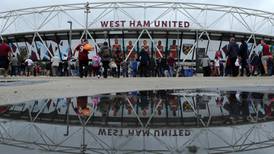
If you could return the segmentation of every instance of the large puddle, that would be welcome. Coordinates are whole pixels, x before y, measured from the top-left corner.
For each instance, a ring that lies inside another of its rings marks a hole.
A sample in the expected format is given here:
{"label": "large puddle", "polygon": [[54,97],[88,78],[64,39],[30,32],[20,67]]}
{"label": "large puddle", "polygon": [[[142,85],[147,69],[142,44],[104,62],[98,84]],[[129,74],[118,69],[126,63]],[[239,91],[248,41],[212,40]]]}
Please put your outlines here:
{"label": "large puddle", "polygon": [[[1,149],[5,149],[14,153],[29,153],[30,150],[35,152],[44,151],[58,153],[168,153],[172,152],[177,153],[189,152],[200,153],[220,153],[240,152],[265,149],[274,145],[274,116],[274,93],[266,93],[242,91],[185,90],[160,90],[158,91],[139,91],[92,96],[38,100],[12,105],[0,106],[0,137]],[[24,150],[17,150],[23,148]]]}

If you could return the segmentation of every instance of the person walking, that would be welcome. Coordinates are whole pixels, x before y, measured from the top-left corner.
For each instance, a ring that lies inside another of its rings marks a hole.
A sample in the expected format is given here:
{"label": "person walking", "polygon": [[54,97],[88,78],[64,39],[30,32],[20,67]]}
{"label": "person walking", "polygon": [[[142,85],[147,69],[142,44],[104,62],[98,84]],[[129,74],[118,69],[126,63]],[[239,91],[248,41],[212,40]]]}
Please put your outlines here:
{"label": "person walking", "polygon": [[122,58],[122,54],[121,45],[120,45],[118,40],[116,37],[115,42],[112,47],[112,52],[114,60],[117,66],[116,74],[117,75],[115,76],[119,78],[120,76],[121,64],[123,60]]}
{"label": "person walking", "polygon": [[233,77],[234,75],[234,77],[238,75],[239,71],[238,72],[238,68],[235,64],[235,62],[236,62],[239,51],[239,45],[235,42],[235,38],[231,38],[229,43],[228,46],[228,58],[230,61],[229,65],[231,66],[229,66],[231,69],[231,73]]}
{"label": "person walking", "polygon": [[128,67],[129,63],[128,61],[123,61],[121,64],[122,69],[122,73],[123,77],[129,77],[128,71]]}
{"label": "person walking", "polygon": [[34,62],[33,63],[32,59],[29,58],[25,60],[25,62],[27,70],[27,74],[25,75],[30,76],[31,75],[33,70],[32,70]]}
{"label": "person walking", "polygon": [[149,64],[149,59],[150,61],[149,54],[149,53],[143,48],[139,54],[139,59],[140,63],[139,68],[140,73],[140,77],[148,77],[148,73],[147,71]]}
{"label": "person walking", "polygon": [[93,76],[97,76],[99,79],[101,76],[101,71],[100,73],[101,63],[101,57],[97,54],[93,56],[92,59],[92,67],[91,65],[92,68]]}
{"label": "person walking", "polygon": [[168,68],[168,77],[173,77],[174,75],[174,70],[176,62],[174,58],[170,52],[170,55],[167,60]]}
{"label": "person walking", "polygon": [[18,61],[17,57],[13,54],[11,58],[11,76],[16,76],[18,72]]}
{"label": "person walking", "polygon": [[210,60],[208,56],[209,55],[205,55],[201,60],[202,60],[203,72],[203,76],[206,77],[210,76],[211,71],[210,70]]}
{"label": "person walking", "polygon": [[132,58],[129,64],[130,66],[129,65],[130,69],[130,73],[131,77],[136,77],[137,75],[138,70],[138,66],[137,55],[135,55],[135,58]]}
{"label": "person walking", "polygon": [[260,59],[256,52],[254,51],[253,51],[250,58],[251,71],[251,75],[254,76],[254,75],[257,76],[259,74],[260,70]]}
{"label": "person walking", "polygon": [[8,73],[9,69],[9,58],[11,55],[11,51],[12,51],[8,44],[7,45],[7,41],[5,39],[3,40],[2,41],[2,42],[0,46],[0,68],[4,68],[4,77],[6,77]]}
{"label": "person walking", "polygon": [[107,78],[108,74],[108,70],[110,61],[111,60],[110,53],[110,47],[109,47],[107,42],[104,42],[102,47],[100,49],[99,56],[101,57],[102,65],[104,70],[103,73],[103,77],[106,78]]}
{"label": "person walking", "polygon": [[214,70],[215,74],[213,75],[217,76],[220,76],[220,58],[217,56],[215,56],[214,63]]}
{"label": "person walking", "polygon": [[261,59],[263,66],[265,74],[266,75],[268,75],[272,72],[269,72],[268,67],[268,61],[271,60],[273,59],[271,58],[273,58],[271,53],[270,50],[269,45],[268,45],[263,41],[265,40],[261,40],[261,44],[263,48],[262,51],[262,55]]}
{"label": "person walking", "polygon": [[67,54],[66,56],[65,54],[62,62],[63,65],[62,70],[62,76],[69,76],[69,67]]}
{"label": "person walking", "polygon": [[80,78],[83,78],[83,76],[87,77],[88,71],[88,60],[89,62],[88,55],[89,51],[84,48],[85,45],[89,43],[88,42],[87,40],[82,40],[81,44],[78,45],[75,49],[74,55],[77,50],[78,52],[78,56],[79,68]]}
{"label": "person walking", "polygon": [[52,76],[59,76],[59,71],[58,70],[60,63],[60,58],[58,56],[54,56],[53,58],[52,56],[51,62],[51,66]]}
{"label": "person walking", "polygon": [[243,40],[241,40],[240,50],[239,51],[239,55],[241,62],[241,71],[240,76],[243,76],[244,74],[244,70],[246,70],[246,75],[248,76],[250,75],[249,66],[247,62],[249,56],[247,43]]}

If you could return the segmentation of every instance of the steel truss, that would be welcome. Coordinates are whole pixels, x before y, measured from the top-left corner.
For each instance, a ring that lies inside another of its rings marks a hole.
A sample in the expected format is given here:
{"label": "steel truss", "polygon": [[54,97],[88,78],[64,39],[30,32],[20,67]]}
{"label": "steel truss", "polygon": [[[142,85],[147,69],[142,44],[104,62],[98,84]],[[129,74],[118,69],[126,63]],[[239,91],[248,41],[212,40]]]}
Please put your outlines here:
{"label": "steel truss", "polygon": [[[47,40],[39,34],[46,31],[52,31],[65,30],[66,25],[62,25],[68,20],[73,22],[73,30],[82,30],[82,34],[79,40],[83,38],[90,38],[98,50],[98,46],[90,31],[95,29],[108,30],[114,30],[118,28],[100,28],[100,20],[148,20],[152,21],[161,20],[186,20],[191,22],[191,26],[190,31],[197,31],[202,33],[199,37],[200,40],[203,35],[206,35],[206,40],[211,41],[211,36],[207,35],[209,31],[216,31],[224,32],[229,31],[232,33],[236,32],[240,33],[249,34],[248,42],[250,41],[254,42],[252,49],[254,49],[256,45],[256,38],[258,35],[262,38],[273,38],[274,22],[274,17],[272,12],[233,6],[217,5],[201,3],[167,2],[156,1],[154,2],[146,2],[142,1],[138,2],[93,2],[46,6],[36,7],[0,12],[0,36],[1,38],[16,34],[33,34],[32,43],[30,44],[34,46],[36,38],[41,41],[51,57],[53,56],[45,42]],[[196,40],[192,49],[187,56],[191,55],[198,45],[198,40]],[[150,36],[150,28],[145,28],[144,30],[149,34],[149,38],[154,42],[152,36]],[[180,31],[183,29],[175,28],[170,28],[168,29]],[[137,37],[140,38],[142,33]]]}
{"label": "steel truss", "polygon": [[[231,29],[220,29],[225,30],[244,32],[248,32],[254,34],[272,34],[267,31],[263,32],[259,29],[266,25],[270,26],[273,30],[274,17],[272,12],[265,11],[233,6],[218,5],[199,3],[169,2],[127,2],[121,2],[100,2],[84,3],[72,4],[56,5],[37,7],[6,11],[7,12],[0,12],[1,27],[1,35],[7,33],[9,28],[25,17],[35,18],[35,16],[39,16],[40,20],[34,19],[30,21],[36,21],[32,25],[32,31],[41,31],[52,20],[56,21],[58,15],[62,14],[78,24],[80,27],[76,28],[95,28],[94,24],[104,17],[113,13],[117,14],[112,17],[108,17],[109,20],[117,20],[119,15],[126,18],[122,20],[145,20],[149,19],[152,21],[158,20],[168,15],[170,20],[175,19],[175,15],[180,20],[184,19],[193,22],[192,29],[209,30],[216,30],[215,24],[223,24],[222,21],[226,16],[232,17],[234,22],[224,23],[230,25]],[[75,15],[73,11],[79,11],[84,17],[87,8],[96,16],[88,16],[91,22],[85,23],[86,20],[81,21],[78,17],[80,14]],[[153,17],[149,16],[150,11],[157,11],[157,16]],[[131,9],[138,9],[137,14],[132,14]],[[240,29],[234,29],[233,25],[241,25]],[[216,18],[210,19],[213,15],[211,13],[217,14]],[[143,18],[139,16],[141,14],[145,16]],[[217,16],[219,12],[220,16]],[[16,31],[12,31],[13,34]]]}

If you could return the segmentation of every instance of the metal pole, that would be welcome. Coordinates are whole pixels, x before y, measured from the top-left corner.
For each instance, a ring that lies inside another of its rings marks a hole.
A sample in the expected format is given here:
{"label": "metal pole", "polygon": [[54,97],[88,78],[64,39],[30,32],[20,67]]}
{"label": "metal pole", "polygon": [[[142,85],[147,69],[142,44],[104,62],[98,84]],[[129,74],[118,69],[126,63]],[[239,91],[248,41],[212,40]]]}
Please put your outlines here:
{"label": "metal pole", "polygon": [[[47,50],[49,54],[51,57],[54,57],[54,55],[53,56],[46,44],[45,44],[45,41],[42,38],[38,32],[36,32],[36,35],[40,40],[43,45]],[[33,42],[36,44],[36,41]],[[38,46],[36,45],[36,47]],[[56,37],[56,34],[55,37]],[[59,50],[60,51],[60,50]],[[60,53],[60,52],[59,52]],[[39,56],[40,57],[40,56]],[[61,57],[61,56],[60,56]]]}
{"label": "metal pole", "polygon": [[68,136],[69,134],[69,115],[70,115],[69,111],[71,100],[71,98],[68,98],[67,100],[67,104],[66,115],[67,129],[65,134],[64,135],[64,136]]}
{"label": "metal pole", "polygon": [[[72,21],[68,21],[66,22],[70,24],[69,37],[69,52],[71,52],[71,57],[72,55],[72,43],[71,45],[72,37]],[[69,56],[69,53],[68,54]]]}
{"label": "metal pole", "polygon": [[87,41],[88,37],[88,32],[87,34],[88,30],[88,25],[89,27],[88,22],[88,16],[90,12],[90,8],[89,3],[88,1],[85,6],[86,11],[85,9],[86,17],[86,23],[85,27],[86,25],[85,30],[85,38]]}
{"label": "metal pole", "polygon": [[[208,40],[206,50],[206,55],[208,53],[210,42],[210,40]],[[196,60],[197,60],[197,59],[196,58]]]}
{"label": "metal pole", "polygon": [[[87,33],[91,39],[91,42],[92,40],[94,44],[96,48],[96,49],[100,49],[99,48],[98,44],[97,44],[95,39],[94,39],[89,31],[87,31]],[[95,36],[95,33],[94,34]]]}
{"label": "metal pole", "polygon": [[82,141],[81,148],[80,152],[85,153],[87,148],[87,146],[85,142],[85,134],[86,128],[85,124],[83,124],[82,135]]}
{"label": "metal pole", "polygon": [[179,56],[178,57],[179,61],[177,62],[180,62],[181,58],[180,59],[182,50],[183,42],[183,32],[181,32],[180,43],[179,52]]}
{"label": "metal pole", "polygon": [[[197,52],[199,44],[199,40],[200,40],[199,36],[199,32],[200,31],[196,30],[196,43],[197,43],[195,48],[194,51],[193,53],[192,51],[192,61],[190,62],[193,62],[195,54],[197,54]],[[196,59],[196,58],[195,57],[195,59]],[[196,63],[196,60],[195,61]]]}
{"label": "metal pole", "polygon": [[[61,61],[63,61],[63,59],[60,47],[60,43],[56,44],[59,46],[57,46],[58,48],[59,56]],[[59,39],[55,33],[55,40],[59,40]]]}
{"label": "metal pole", "polygon": [[123,54],[123,58],[127,57],[125,56],[126,54],[125,44],[125,40],[124,36],[125,38],[124,31],[122,31],[122,46]]}
{"label": "metal pole", "polygon": [[221,48],[223,40],[223,36],[222,34],[221,38],[218,50],[221,50]]}
{"label": "metal pole", "polygon": [[[30,48],[32,47],[35,42],[35,39],[37,35],[37,32],[35,32],[33,37],[32,42],[30,45]],[[38,60],[40,56],[37,51],[37,47],[35,53],[37,57],[37,58]],[[30,49],[30,53],[32,54],[32,50]]]}

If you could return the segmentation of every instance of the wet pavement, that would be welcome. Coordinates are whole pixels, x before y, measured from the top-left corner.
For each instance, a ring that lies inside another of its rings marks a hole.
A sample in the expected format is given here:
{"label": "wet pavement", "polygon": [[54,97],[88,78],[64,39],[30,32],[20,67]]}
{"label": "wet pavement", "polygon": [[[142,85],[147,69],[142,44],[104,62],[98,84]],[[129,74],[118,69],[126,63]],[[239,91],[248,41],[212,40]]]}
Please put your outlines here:
{"label": "wet pavement", "polygon": [[26,80],[11,80],[3,79],[5,80],[0,80],[0,87],[15,86],[22,86],[36,84],[42,83],[46,83],[48,81],[34,81],[28,80],[30,81]]}
{"label": "wet pavement", "polygon": [[227,77],[219,78],[205,78],[201,77],[185,78],[126,78],[116,79],[118,78],[100,79],[94,78],[80,79],[76,77],[74,78],[69,77],[69,78],[30,77],[28,78],[16,78],[13,80],[34,81],[47,81],[47,82],[36,84],[31,84],[24,86],[1,86],[0,91],[0,104],[7,104],[18,103],[33,100],[45,99],[50,98],[68,97],[77,96],[88,96],[107,93],[124,92],[138,90],[152,90],[156,89],[160,90],[173,89],[193,89],[200,88],[208,89],[210,88],[224,90],[233,90],[242,89],[256,91],[266,90],[269,91],[274,91],[274,77],[253,77],[245,78],[247,77],[231,78]]}
{"label": "wet pavement", "polygon": [[90,117],[91,118],[87,125],[109,127],[148,127],[152,128],[165,127],[204,127],[205,125],[208,127],[228,125],[246,124],[254,122],[261,122],[272,121],[272,103],[274,103],[274,93],[270,93],[243,91],[216,91],[200,89],[201,90],[165,90],[143,91],[136,91],[125,93],[108,94],[92,96],[84,96],[64,98],[38,100],[12,105],[6,105],[0,106],[3,114],[1,116],[9,119],[30,121],[35,116],[38,121],[45,122],[50,121],[53,123],[65,124],[66,118],[71,119],[70,124],[75,125],[80,125],[79,117]]}
{"label": "wet pavement", "polygon": [[9,149],[10,146],[18,146],[19,143],[22,148],[28,150],[33,148],[36,152],[43,151],[48,151],[59,153],[168,153],[172,152],[177,153],[189,153],[194,150],[198,153],[229,153],[251,151],[265,149],[270,146],[274,146],[273,140],[274,138],[274,93],[268,92],[257,92],[242,90],[231,91],[206,89],[179,89],[175,90],[165,90],[135,91],[120,93],[103,94],[92,96],[87,96],[52,98],[23,102],[18,104],[4,105],[0,106],[0,132],[1,150]]}
{"label": "wet pavement", "polygon": [[105,79],[89,78],[85,79],[73,78],[50,78],[40,77],[18,78],[8,79],[29,83],[21,86],[19,82],[5,82],[4,79],[0,79],[4,85],[0,89],[0,153],[8,153],[59,153],[189,153],[193,152],[200,153],[271,153],[274,145],[274,125],[272,113],[272,105],[274,90],[274,77],[228,78],[202,78],[198,77],[188,78],[143,78]]}

